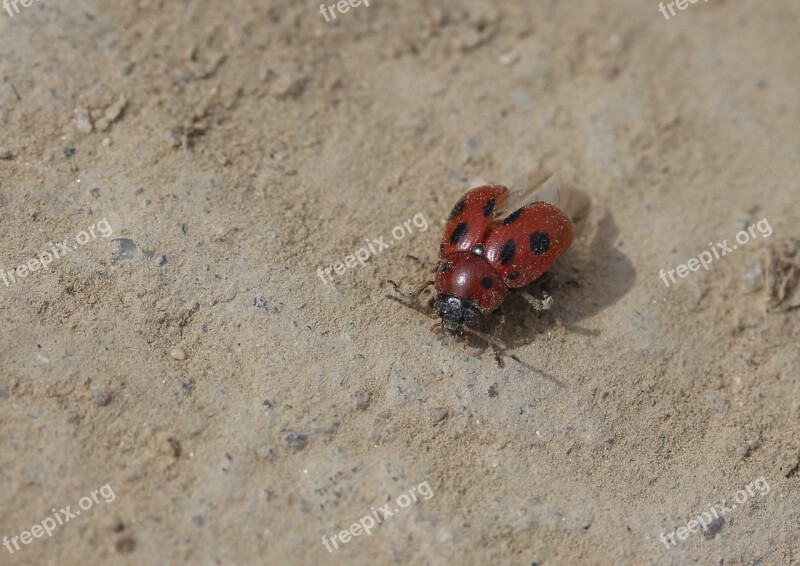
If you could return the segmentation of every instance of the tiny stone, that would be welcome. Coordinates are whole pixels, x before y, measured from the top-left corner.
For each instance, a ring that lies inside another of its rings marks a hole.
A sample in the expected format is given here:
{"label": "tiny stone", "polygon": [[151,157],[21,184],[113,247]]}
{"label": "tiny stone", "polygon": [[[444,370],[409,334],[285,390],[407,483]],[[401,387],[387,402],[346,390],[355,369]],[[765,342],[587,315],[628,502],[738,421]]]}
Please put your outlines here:
{"label": "tiny stone", "polygon": [[221,293],[215,298],[214,302],[215,304],[222,303],[226,303],[232,301],[237,295],[239,291],[240,287],[240,282],[236,281],[229,286],[225,291]]}
{"label": "tiny stone", "polygon": [[442,421],[447,417],[449,412],[446,407],[436,407],[431,410],[431,415],[433,424],[437,424]]}
{"label": "tiny stone", "polygon": [[710,523],[708,529],[704,531],[703,535],[705,539],[709,540],[714,538],[716,535],[722,528],[725,522],[724,517],[718,517]]}
{"label": "tiny stone", "polygon": [[93,126],[88,110],[84,108],[79,108],[74,111],[75,117],[75,122],[77,130],[82,133],[91,133],[93,130]]}
{"label": "tiny stone", "polygon": [[520,58],[519,54],[515,51],[510,51],[500,55],[499,60],[500,63],[505,66],[510,66],[518,62]]}
{"label": "tiny stone", "polygon": [[98,188],[94,188],[89,191],[91,196],[94,198],[99,198],[100,196],[100,189]]}
{"label": "tiny stone", "polygon": [[118,540],[115,544],[115,548],[118,553],[122,554],[126,554],[131,553],[135,548],[137,542],[133,539],[128,537]]}
{"label": "tiny stone", "polygon": [[753,293],[761,289],[765,283],[765,271],[761,260],[755,260],[744,267],[742,275],[742,285],[744,293]]}
{"label": "tiny stone", "polygon": [[111,397],[108,393],[100,392],[93,395],[92,399],[94,403],[100,406],[105,406],[109,404]]}
{"label": "tiny stone", "polygon": [[184,351],[179,347],[175,347],[170,353],[170,355],[173,359],[181,361],[185,360],[186,358]]}
{"label": "tiny stone", "polygon": [[140,252],[139,246],[134,241],[127,238],[118,238],[111,241],[116,244],[118,248],[116,252],[113,255],[113,259],[117,261],[131,260],[138,256]]}
{"label": "tiny stone", "polygon": [[272,459],[275,455],[275,449],[271,445],[266,444],[259,446],[256,450],[256,454],[260,460],[268,460]]}
{"label": "tiny stone", "polygon": [[306,434],[298,433],[295,431],[291,429],[284,431],[284,437],[286,441],[293,450],[299,451],[305,448],[308,444],[308,437]]}
{"label": "tiny stone", "polygon": [[305,86],[305,79],[285,75],[281,75],[275,82],[273,88],[273,94],[278,98],[296,98],[301,94]]}
{"label": "tiny stone", "polygon": [[369,406],[371,401],[371,394],[366,391],[360,390],[352,393],[352,399],[354,403],[357,410],[362,411],[366,410]]}
{"label": "tiny stone", "polygon": [[197,515],[192,518],[192,523],[196,526],[201,528],[204,524],[204,519],[201,515]]}
{"label": "tiny stone", "polygon": [[104,131],[115,121],[119,118],[127,105],[127,101],[124,96],[120,96],[115,102],[106,108],[103,114],[99,119],[96,124],[99,131]]}
{"label": "tiny stone", "polygon": [[498,396],[498,391],[496,382],[487,389],[487,392],[490,398],[493,398]]}

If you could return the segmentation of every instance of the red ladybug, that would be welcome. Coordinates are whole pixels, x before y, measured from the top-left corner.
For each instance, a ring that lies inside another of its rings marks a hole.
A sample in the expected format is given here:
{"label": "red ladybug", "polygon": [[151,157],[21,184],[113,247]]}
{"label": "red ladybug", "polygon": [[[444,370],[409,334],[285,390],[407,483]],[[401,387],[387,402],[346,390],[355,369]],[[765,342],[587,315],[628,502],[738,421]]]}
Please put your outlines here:
{"label": "red ladybug", "polygon": [[[428,281],[412,294],[403,294],[393,281],[389,281],[401,297],[386,295],[391,299],[441,321],[432,329],[442,328],[458,336],[473,334],[494,346],[497,360],[502,365],[498,352],[505,345],[497,337],[505,322],[500,310],[501,321],[493,336],[476,330],[482,318],[499,309],[511,291],[521,294],[537,309],[548,309],[553,299],[539,300],[520,290],[544,274],[572,243],[574,232],[572,221],[562,209],[542,199],[542,195],[524,195],[512,192],[502,185],[486,185],[471,190],[458,201],[450,213],[439,250],[439,261],[435,281]],[[431,312],[417,302],[418,294],[434,283],[437,294]],[[554,200],[565,209],[569,196],[557,188]],[[539,173],[533,189],[548,179],[551,174]]]}

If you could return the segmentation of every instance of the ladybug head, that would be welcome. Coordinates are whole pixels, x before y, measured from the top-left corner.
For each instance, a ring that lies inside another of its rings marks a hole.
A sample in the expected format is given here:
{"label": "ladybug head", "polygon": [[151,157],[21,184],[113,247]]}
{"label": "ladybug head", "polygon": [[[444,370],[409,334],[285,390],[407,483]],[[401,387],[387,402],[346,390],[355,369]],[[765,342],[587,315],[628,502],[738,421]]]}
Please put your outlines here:
{"label": "ladybug head", "polygon": [[443,328],[459,336],[463,335],[463,325],[473,327],[478,326],[480,318],[498,308],[503,301],[508,290],[491,265],[481,256],[468,252],[453,254],[441,262],[436,276],[437,297],[433,305],[434,312],[441,317]]}
{"label": "ladybug head", "polygon": [[464,299],[451,295],[440,293],[437,297],[433,305],[433,309],[442,318],[442,328],[459,336],[463,335],[463,325],[476,326],[480,318],[480,311],[474,304]]}

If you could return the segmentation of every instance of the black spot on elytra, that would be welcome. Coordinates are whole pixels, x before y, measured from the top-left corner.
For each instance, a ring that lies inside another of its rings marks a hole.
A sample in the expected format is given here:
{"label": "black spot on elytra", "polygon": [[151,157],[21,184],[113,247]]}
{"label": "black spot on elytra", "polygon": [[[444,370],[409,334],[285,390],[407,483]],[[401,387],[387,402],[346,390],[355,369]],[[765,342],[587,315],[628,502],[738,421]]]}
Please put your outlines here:
{"label": "black spot on elytra", "polygon": [[493,212],[495,206],[496,200],[497,199],[493,198],[489,200],[488,200],[485,205],[483,211],[484,216],[487,217],[491,216]]}
{"label": "black spot on elytra", "polygon": [[452,220],[459,216],[463,211],[466,205],[465,201],[462,200],[457,203],[452,210],[449,216],[449,220]]}
{"label": "black spot on elytra", "polygon": [[468,226],[466,222],[460,222],[456,227],[452,233],[449,241],[451,245],[458,245],[459,243],[468,232]]}
{"label": "black spot on elytra", "polygon": [[507,226],[513,223],[521,216],[523,212],[523,211],[522,207],[511,214],[503,220],[502,224]]}
{"label": "black spot on elytra", "polygon": [[511,272],[506,278],[512,281],[515,280],[520,277],[520,273],[518,272]]}
{"label": "black spot on elytra", "polygon": [[550,244],[550,240],[548,234],[544,232],[534,232],[529,236],[530,246],[534,254],[541,255],[548,251]]}
{"label": "black spot on elytra", "polygon": [[500,263],[503,265],[507,264],[514,258],[516,250],[516,245],[513,239],[507,239],[502,245],[500,249],[499,256]]}
{"label": "black spot on elytra", "polygon": [[483,288],[487,289],[491,289],[493,285],[492,279],[489,276],[482,278],[480,283]]}

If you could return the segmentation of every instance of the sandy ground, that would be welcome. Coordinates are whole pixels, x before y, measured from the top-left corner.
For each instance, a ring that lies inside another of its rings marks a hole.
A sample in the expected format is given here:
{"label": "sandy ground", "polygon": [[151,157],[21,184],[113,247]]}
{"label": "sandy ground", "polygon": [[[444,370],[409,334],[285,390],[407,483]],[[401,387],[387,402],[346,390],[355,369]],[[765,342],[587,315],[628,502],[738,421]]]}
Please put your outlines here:
{"label": "sandy ground", "polygon": [[[800,564],[800,381],[799,376],[800,70],[797,34],[800,5],[792,0],[695,2],[666,20],[654,0],[571,1],[374,0],[326,22],[316,2],[39,0],[0,12],[0,235],[2,345],[0,349],[0,564]],[[430,274],[405,254],[435,261],[444,218],[461,194],[482,180],[507,184],[537,166],[552,169],[590,195],[591,206],[581,233],[545,283],[530,290],[553,295],[554,309],[537,315],[518,296],[509,300],[508,355],[504,369],[477,341],[465,350],[457,338],[427,332],[431,321],[384,298],[390,277],[409,290]],[[323,282],[324,271],[380,237],[392,245]],[[693,272],[697,259],[726,241],[731,251]],[[731,249],[742,228],[748,242]]]}

